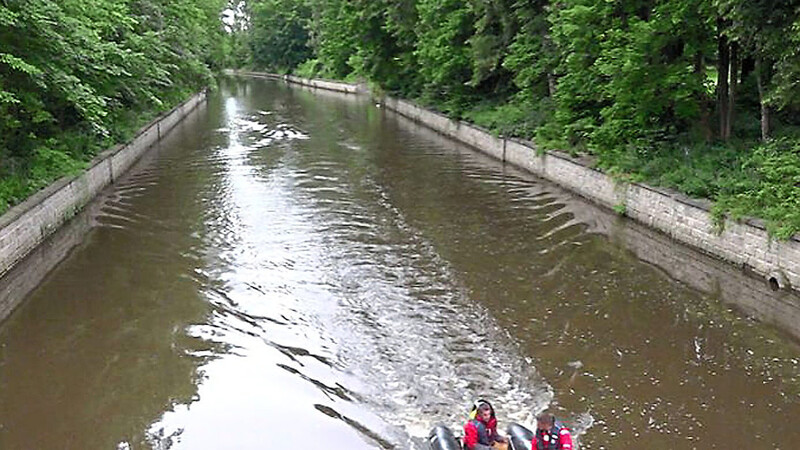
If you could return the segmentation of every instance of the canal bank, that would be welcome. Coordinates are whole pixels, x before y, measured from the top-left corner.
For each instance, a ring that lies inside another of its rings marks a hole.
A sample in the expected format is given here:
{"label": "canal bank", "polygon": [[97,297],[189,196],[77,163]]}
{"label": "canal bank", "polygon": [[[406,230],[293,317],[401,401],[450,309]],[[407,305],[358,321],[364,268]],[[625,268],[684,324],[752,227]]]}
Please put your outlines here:
{"label": "canal bank", "polygon": [[[562,152],[540,150],[533,142],[519,139],[498,137],[481,128],[463,121],[458,121],[421,107],[410,101],[385,96],[377,99],[383,107],[430,128],[448,137],[468,145],[497,159],[514,165],[559,185],[601,206],[615,210],[636,221],[661,232],[681,243],[735,265],[743,271],[762,279],[771,289],[800,292],[800,236],[796,235],[785,241],[777,241],[770,237],[763,222],[756,218],[741,222],[726,220],[722,231],[716,226],[710,212],[711,202],[705,199],[693,199],[675,191],[637,183],[620,182],[594,168],[588,159],[576,158]],[[240,71],[235,73],[276,79],[316,89],[323,89],[351,94],[368,93],[367,86],[304,78]],[[800,313],[800,305],[793,306]]]}
{"label": "canal bank", "polygon": [[[12,273],[14,267],[30,255],[52,235],[77,214],[104,189],[124,174],[150,149],[164,137],[180,122],[206,101],[206,92],[200,92],[155,119],[140,129],[131,141],[102,152],[90,162],[88,168],[79,175],[64,177],[12,208],[0,217],[0,278],[13,278],[19,282],[4,282],[4,288],[0,290],[0,321],[6,318],[17,305],[20,289],[38,284],[50,269],[43,270],[40,264],[33,273],[17,274]],[[55,248],[61,248],[61,244],[55,244]],[[69,250],[61,250],[65,254]]]}

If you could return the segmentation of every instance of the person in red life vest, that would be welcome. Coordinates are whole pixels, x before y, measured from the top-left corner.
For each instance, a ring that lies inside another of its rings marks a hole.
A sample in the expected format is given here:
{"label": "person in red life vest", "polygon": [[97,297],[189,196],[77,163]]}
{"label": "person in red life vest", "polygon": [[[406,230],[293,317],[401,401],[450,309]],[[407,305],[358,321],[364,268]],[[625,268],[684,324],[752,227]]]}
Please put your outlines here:
{"label": "person in red life vest", "polygon": [[494,410],[490,403],[484,400],[478,400],[474,405],[470,413],[468,422],[464,426],[465,435],[463,440],[464,450],[491,450],[494,443],[508,443],[507,438],[500,436],[497,432],[497,421]]}
{"label": "person in red life vest", "polygon": [[548,413],[543,413],[537,417],[537,428],[532,441],[532,450],[574,450],[572,439],[569,430],[556,420],[554,416]]}

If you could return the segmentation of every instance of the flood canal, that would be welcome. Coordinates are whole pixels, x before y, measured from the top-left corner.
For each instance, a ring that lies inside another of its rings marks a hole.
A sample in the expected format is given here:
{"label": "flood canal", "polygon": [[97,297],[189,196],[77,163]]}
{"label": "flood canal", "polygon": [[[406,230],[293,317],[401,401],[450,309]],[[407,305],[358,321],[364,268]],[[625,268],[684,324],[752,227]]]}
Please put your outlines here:
{"label": "flood canal", "polygon": [[[296,449],[417,448],[432,425],[441,422],[460,428],[470,404],[477,396],[495,400],[502,428],[510,419],[531,425],[533,416],[547,407],[573,428],[583,449],[800,448],[800,348],[789,334],[748,317],[746,304],[770,295],[757,288],[728,289],[761,282],[729,275],[706,290],[698,289],[720,267],[540,180],[478,154],[380,108],[367,99],[302,89],[267,80],[229,79],[196,116],[178,127],[142,164],[79,218],[89,224],[79,243],[0,326],[0,449]],[[680,278],[680,272],[700,273],[697,284]]]}

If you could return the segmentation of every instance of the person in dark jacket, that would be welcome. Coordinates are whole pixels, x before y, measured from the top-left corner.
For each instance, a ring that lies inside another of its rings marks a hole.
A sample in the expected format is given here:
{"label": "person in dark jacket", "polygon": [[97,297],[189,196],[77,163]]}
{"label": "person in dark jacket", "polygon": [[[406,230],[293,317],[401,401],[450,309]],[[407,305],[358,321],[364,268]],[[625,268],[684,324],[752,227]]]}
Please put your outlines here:
{"label": "person in dark jacket", "polygon": [[468,422],[464,426],[465,437],[463,441],[465,450],[491,450],[494,443],[507,443],[507,438],[500,436],[497,432],[497,421],[494,410],[490,403],[484,400],[478,400],[473,407],[470,413]]}
{"label": "person in dark jacket", "polygon": [[544,413],[537,416],[537,429],[532,440],[532,450],[574,450],[572,439],[569,430],[562,424],[556,421],[555,417],[548,413]]}

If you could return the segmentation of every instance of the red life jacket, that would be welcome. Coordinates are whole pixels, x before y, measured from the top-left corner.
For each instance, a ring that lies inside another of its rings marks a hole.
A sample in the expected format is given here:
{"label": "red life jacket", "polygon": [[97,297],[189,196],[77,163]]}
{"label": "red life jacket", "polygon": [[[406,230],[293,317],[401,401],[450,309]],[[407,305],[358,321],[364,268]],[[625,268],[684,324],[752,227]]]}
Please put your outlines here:
{"label": "red life jacket", "polygon": [[476,444],[480,444],[488,446],[492,445],[497,434],[496,430],[497,422],[496,418],[492,417],[487,424],[477,418],[469,420],[465,425],[465,438],[464,440],[465,448],[471,450]]}
{"label": "red life jacket", "polygon": [[553,450],[572,449],[572,440],[568,429],[558,422],[548,431],[546,431],[537,429],[533,439],[534,449],[539,450]]}
{"label": "red life jacket", "polygon": [[477,419],[473,419],[470,421],[477,430],[478,438],[478,443],[485,445],[491,445],[492,443],[489,427],[481,421]]}

